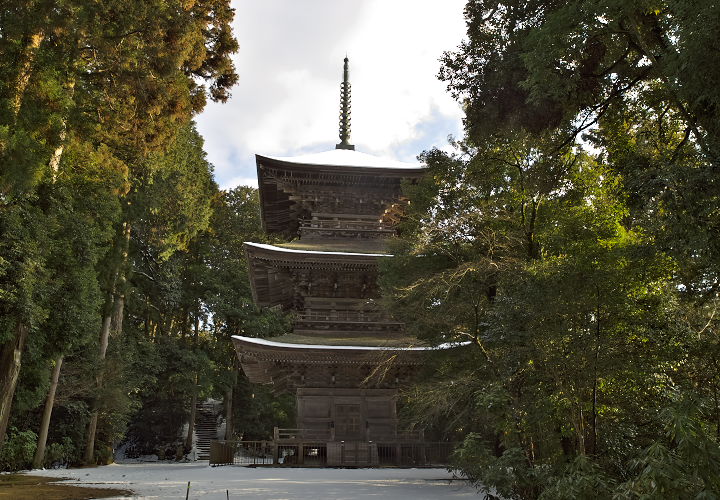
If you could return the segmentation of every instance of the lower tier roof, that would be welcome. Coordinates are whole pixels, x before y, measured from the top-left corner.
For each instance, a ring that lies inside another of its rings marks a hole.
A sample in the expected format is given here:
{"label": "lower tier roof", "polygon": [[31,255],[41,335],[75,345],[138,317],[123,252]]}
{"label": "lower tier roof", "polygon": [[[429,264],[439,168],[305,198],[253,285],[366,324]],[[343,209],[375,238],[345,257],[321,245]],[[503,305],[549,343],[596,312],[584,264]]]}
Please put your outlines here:
{"label": "lower tier roof", "polygon": [[[259,346],[282,349],[306,349],[336,351],[345,350],[352,351],[432,351],[443,350],[462,346],[469,345],[471,341],[446,343],[435,346],[418,346],[380,345],[376,343],[383,340],[374,338],[365,339],[376,344],[374,345],[351,345],[329,342],[325,344],[309,343],[302,343],[299,341],[311,342],[314,338],[297,335],[289,334],[277,337],[273,340],[240,336],[232,336],[233,339],[240,342]],[[337,343],[348,339],[336,339]],[[353,339],[358,341],[363,339]]]}
{"label": "lower tier roof", "polygon": [[334,253],[369,254],[387,254],[387,239],[318,239],[304,238],[277,245],[276,247],[298,251],[322,251]]}
{"label": "lower tier roof", "polygon": [[[273,384],[279,389],[286,389],[303,386],[309,387],[319,383],[316,379],[320,376],[330,377],[332,371],[343,367],[337,374],[344,376],[345,380],[336,380],[332,374],[332,384],[338,383],[348,387],[359,387],[369,385],[375,387],[396,387],[401,379],[405,380],[416,366],[425,365],[427,355],[434,351],[464,346],[470,342],[444,344],[433,347],[405,347],[328,345],[293,343],[239,336],[232,337],[242,369],[252,383]],[[312,380],[305,380],[303,374],[304,369],[309,369],[308,374]],[[322,384],[315,387],[326,387]]]}
{"label": "lower tier roof", "polygon": [[[322,244],[316,241],[310,242],[297,241],[280,245],[274,245],[251,242],[244,242],[244,246],[273,252],[279,255],[281,254],[301,256],[309,258],[313,256],[346,257],[351,257],[355,256],[362,257],[389,257],[393,256],[386,253],[371,253],[371,251],[335,251],[318,250]],[[324,246],[332,248],[333,246],[340,247],[353,247],[352,242],[344,242],[340,241],[335,245],[331,242],[326,243]],[[358,249],[366,249],[362,246],[364,242],[359,242]],[[370,246],[374,242],[368,242],[368,250]]]}

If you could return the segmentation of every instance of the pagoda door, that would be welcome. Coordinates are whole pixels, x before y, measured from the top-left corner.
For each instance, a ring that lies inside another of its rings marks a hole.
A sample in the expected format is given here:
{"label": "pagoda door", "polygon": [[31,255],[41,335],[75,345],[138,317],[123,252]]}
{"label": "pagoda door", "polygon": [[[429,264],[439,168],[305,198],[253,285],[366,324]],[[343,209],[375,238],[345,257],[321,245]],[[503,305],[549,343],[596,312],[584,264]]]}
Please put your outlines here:
{"label": "pagoda door", "polygon": [[335,435],[337,440],[363,440],[365,436],[365,426],[360,404],[335,404]]}

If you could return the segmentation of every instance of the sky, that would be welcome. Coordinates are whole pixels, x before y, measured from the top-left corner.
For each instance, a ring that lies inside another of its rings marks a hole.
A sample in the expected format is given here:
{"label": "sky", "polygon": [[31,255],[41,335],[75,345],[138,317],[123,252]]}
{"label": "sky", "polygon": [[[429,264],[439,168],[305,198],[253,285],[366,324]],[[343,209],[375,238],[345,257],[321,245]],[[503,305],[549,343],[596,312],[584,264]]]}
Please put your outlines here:
{"label": "sky", "polygon": [[208,158],[215,167],[216,180],[223,189],[244,185],[257,186],[254,155],[291,156],[333,149],[338,142],[338,121],[343,58],[348,55],[352,91],[351,142],[360,151],[400,161],[413,162],[424,149],[448,146],[448,135],[462,136],[462,111],[437,78],[442,52],[456,49],[465,35],[462,0],[234,0],[235,18],[233,28],[241,48],[233,58],[240,78],[232,93],[232,98],[225,104],[210,103],[196,119],[199,132],[203,135]]}

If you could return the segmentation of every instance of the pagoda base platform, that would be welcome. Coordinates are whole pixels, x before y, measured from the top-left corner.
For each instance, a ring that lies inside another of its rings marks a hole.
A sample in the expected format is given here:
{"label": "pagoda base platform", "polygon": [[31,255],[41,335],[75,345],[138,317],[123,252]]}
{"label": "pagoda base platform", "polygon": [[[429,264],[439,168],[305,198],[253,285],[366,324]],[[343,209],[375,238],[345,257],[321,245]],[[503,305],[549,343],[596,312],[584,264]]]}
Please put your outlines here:
{"label": "pagoda base platform", "polygon": [[450,464],[450,456],[458,443],[448,442],[402,441],[381,441],[377,442],[359,441],[320,441],[277,440],[273,441],[215,441],[211,444],[210,465],[231,465],[287,467],[444,467]]}

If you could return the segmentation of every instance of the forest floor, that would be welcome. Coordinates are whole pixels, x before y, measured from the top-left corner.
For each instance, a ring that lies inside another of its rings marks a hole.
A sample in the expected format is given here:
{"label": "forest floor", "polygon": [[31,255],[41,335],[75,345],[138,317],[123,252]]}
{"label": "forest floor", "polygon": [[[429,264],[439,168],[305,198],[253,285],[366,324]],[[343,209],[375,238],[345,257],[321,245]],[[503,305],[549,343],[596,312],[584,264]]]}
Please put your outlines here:
{"label": "forest floor", "polygon": [[97,487],[86,482],[81,486],[75,484],[57,483],[58,478],[21,474],[0,474],[0,499],[25,500],[82,500],[117,497],[121,495],[131,496],[132,492],[128,490],[118,490],[117,488]]}
{"label": "forest floor", "polygon": [[[443,469],[346,469],[245,467],[235,466],[210,467],[207,461],[190,463],[127,463],[91,468],[31,471],[31,475],[70,479],[60,484],[70,484],[74,486],[108,487],[132,491],[131,498],[160,499],[167,498],[180,499],[185,498],[190,481],[190,499],[303,500],[322,498],[342,500],[370,498],[388,500],[421,500],[483,498],[468,482],[457,478]],[[38,499],[55,498],[36,494],[26,498]],[[116,493],[115,498],[128,498],[127,491]],[[91,498],[77,496],[56,498]],[[32,487],[22,491],[31,492]]]}

